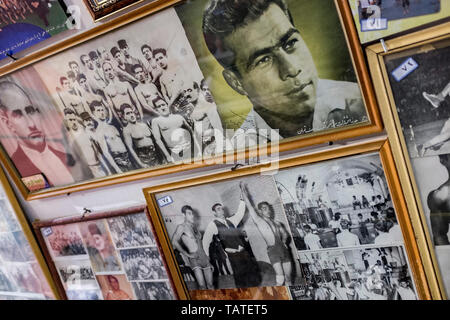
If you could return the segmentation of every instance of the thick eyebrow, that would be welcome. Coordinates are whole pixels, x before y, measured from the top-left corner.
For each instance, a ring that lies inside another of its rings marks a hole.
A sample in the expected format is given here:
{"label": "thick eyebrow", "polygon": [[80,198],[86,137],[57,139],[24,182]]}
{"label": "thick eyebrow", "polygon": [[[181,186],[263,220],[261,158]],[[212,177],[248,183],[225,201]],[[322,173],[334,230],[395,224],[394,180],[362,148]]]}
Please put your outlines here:
{"label": "thick eyebrow", "polygon": [[301,34],[298,30],[294,28],[290,28],[281,38],[278,43],[274,46],[260,49],[251,54],[247,62],[247,65],[246,67],[248,70],[253,63],[255,59],[262,55],[264,55],[270,53],[276,49],[280,47],[294,34]]}

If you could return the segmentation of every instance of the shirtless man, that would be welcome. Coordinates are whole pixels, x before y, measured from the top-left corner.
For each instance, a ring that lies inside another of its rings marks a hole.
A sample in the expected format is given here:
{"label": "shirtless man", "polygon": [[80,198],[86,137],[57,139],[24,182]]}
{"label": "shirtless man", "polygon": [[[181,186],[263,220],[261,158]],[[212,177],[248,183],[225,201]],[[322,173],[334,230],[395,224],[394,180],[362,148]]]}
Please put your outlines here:
{"label": "shirtless man", "polygon": [[168,63],[167,53],[165,49],[158,48],[153,51],[153,55],[156,62],[162,71],[160,78],[161,91],[165,98],[169,101],[169,105],[171,105],[183,91],[186,84],[183,78],[184,72],[183,74],[182,70],[169,68]]}
{"label": "shirtless man", "polygon": [[61,100],[63,106],[63,110],[66,109],[72,109],[78,116],[82,113],[87,111],[84,106],[80,96],[76,94],[75,90],[71,87],[69,79],[64,76],[60,78],[60,83],[62,86],[62,91],[58,91],[58,87],[57,90],[58,94]]}
{"label": "shirtless man", "polygon": [[102,150],[106,158],[117,173],[127,172],[134,169],[129,156],[128,150],[123,142],[119,132],[116,127],[107,123],[107,110],[100,102],[94,101],[91,106],[92,111],[95,118],[98,119],[98,126],[96,130],[98,138],[97,140],[101,143]]}
{"label": "shirtless man", "polygon": [[125,61],[125,57],[121,51],[117,47],[113,47],[110,51],[116,63],[115,66],[115,70],[119,79],[125,82],[129,82],[132,87],[134,88],[139,82],[134,76],[131,67],[131,65],[126,63]]}
{"label": "shirtless man", "polygon": [[243,191],[244,201],[252,219],[256,225],[267,245],[267,252],[271,263],[276,273],[276,282],[277,286],[286,285],[292,285],[292,279],[293,263],[290,250],[295,258],[295,248],[292,248],[292,238],[283,223],[275,220],[273,208],[268,202],[260,202],[256,208],[250,196],[247,186],[241,182],[241,188]]}
{"label": "shirtless man", "polygon": [[133,66],[133,72],[136,78],[140,82],[138,86],[134,89],[138,99],[143,108],[153,116],[158,114],[154,109],[152,101],[157,97],[162,97],[157,88],[150,80],[141,65],[137,64],[137,65]]}
{"label": "shirtless man", "polygon": [[88,55],[84,54],[80,56],[80,60],[85,68],[85,74],[87,78],[89,86],[90,86],[92,91],[95,92],[103,91],[107,85],[106,80],[102,80],[105,78],[100,78],[98,74],[100,71],[96,69],[95,63],[92,60]]}
{"label": "shirtless man", "polygon": [[152,131],[156,142],[169,162],[173,162],[175,160],[185,159],[186,155],[191,155],[191,142],[193,136],[194,144],[199,151],[200,149],[193,133],[185,119],[180,115],[174,114],[170,114],[169,108],[166,102],[162,98],[158,97],[153,100],[154,107],[160,116],[152,120]]}
{"label": "shirtless man", "polygon": [[92,132],[91,127],[94,123],[86,117],[86,121],[83,121],[83,127],[79,123],[79,119],[72,109],[65,109],[64,112],[66,124],[69,128],[71,142],[70,144],[71,150],[79,152],[86,164],[89,168],[94,178],[100,178],[109,175],[110,173],[103,161],[101,154],[101,149]]}
{"label": "shirtless man", "polygon": [[[449,245],[450,243],[447,234],[449,232],[450,216],[450,179],[449,179],[435,190],[431,191],[428,196],[427,202],[430,210],[430,221],[435,245]],[[439,157],[440,162],[450,174],[450,154],[441,154]]]}
{"label": "shirtless man", "polygon": [[[139,102],[135,92],[131,85],[127,82],[123,82],[118,79],[115,74],[112,64],[108,62],[104,62],[102,66],[104,71],[105,75],[109,82],[108,86],[105,89],[105,94],[107,99],[108,105],[113,106],[113,112],[117,119],[121,119],[118,114],[120,110],[120,106],[124,104],[128,104],[134,107],[135,112],[138,112],[140,119],[143,119],[143,113],[142,108]],[[131,102],[134,101],[135,103]]]}
{"label": "shirtless man", "polygon": [[179,250],[181,254],[185,255],[188,259],[191,268],[194,273],[199,289],[213,289],[213,267],[210,262],[208,257],[205,252],[202,242],[202,236],[196,225],[192,206],[184,205],[181,210],[184,215],[184,219],[183,223],[179,224],[176,229],[172,239],[175,248]]}
{"label": "shirtless man", "polygon": [[148,73],[151,78],[150,80],[158,87],[159,85],[159,79],[162,73],[162,69],[160,67],[156,62],[153,56],[153,52],[151,47],[149,45],[145,44],[141,47],[141,50],[142,54],[147,62],[146,68]]}
{"label": "shirtless man", "polygon": [[92,115],[90,107],[91,105],[94,101],[98,101],[102,103],[109,109],[106,102],[102,96],[92,92],[91,89],[88,84],[86,76],[83,74],[79,74],[77,78],[77,80],[78,84],[79,84],[81,97],[88,110],[87,111]]}
{"label": "shirtless man", "polygon": [[148,125],[142,122],[138,122],[132,107],[128,105],[124,104],[121,108],[124,120],[128,123],[123,130],[123,135],[125,143],[131,155],[134,159],[142,168],[152,167],[159,164],[158,157],[153,141],[151,137],[152,133]]}

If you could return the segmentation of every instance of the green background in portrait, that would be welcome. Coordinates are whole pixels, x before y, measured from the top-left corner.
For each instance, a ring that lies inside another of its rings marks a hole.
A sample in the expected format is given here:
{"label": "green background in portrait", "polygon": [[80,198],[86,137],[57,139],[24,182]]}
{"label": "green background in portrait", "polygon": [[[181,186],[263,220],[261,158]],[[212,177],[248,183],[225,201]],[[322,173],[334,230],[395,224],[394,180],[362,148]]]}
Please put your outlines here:
{"label": "green background in portrait", "polygon": [[[356,78],[344,35],[336,8],[333,1],[327,0],[288,0],[287,2],[293,16],[295,25],[300,31],[313,56],[320,78],[326,79],[351,81],[356,82]],[[202,23],[203,11],[209,0],[192,0],[187,3],[180,5],[176,9],[197,59],[199,65],[209,84],[217,105],[224,127],[230,129],[236,129],[240,127],[251,107],[250,101],[244,96],[240,95],[228,86],[222,76],[223,69],[207,49],[202,32]]]}

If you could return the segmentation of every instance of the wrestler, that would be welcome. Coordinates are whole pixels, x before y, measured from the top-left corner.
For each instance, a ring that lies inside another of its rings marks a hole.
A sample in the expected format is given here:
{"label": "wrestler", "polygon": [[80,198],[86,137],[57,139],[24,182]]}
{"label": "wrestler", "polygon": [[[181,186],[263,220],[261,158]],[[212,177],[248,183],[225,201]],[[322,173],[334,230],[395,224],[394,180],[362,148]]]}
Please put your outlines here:
{"label": "wrestler", "polygon": [[157,88],[150,80],[141,65],[137,64],[137,65],[133,66],[133,72],[135,76],[140,82],[134,89],[138,99],[144,109],[152,115],[152,116],[157,115],[157,112],[154,110],[152,101],[157,97],[162,97]]}
{"label": "wrestler", "polygon": [[195,223],[194,213],[192,207],[184,205],[181,210],[185,217],[183,223],[178,225],[173,236],[172,241],[175,248],[188,258],[190,266],[194,273],[199,289],[213,289],[213,267],[210,262],[208,257],[205,252],[202,242],[202,236]]}

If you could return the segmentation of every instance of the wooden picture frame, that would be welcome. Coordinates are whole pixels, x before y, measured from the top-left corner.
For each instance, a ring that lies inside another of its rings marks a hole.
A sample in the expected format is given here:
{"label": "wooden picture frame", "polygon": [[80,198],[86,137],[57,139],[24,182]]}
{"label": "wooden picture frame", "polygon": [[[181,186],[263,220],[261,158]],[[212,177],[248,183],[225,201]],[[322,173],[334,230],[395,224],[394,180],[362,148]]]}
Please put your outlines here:
{"label": "wooden picture frame", "polygon": [[[94,213],[94,214],[71,217],[46,221],[35,221],[33,224],[34,231],[42,249],[45,259],[49,267],[51,275],[57,287],[60,297],[67,300],[68,298],[67,292],[64,286],[51,253],[44,236],[42,230],[50,227],[72,225],[91,221],[100,221],[113,218],[122,217],[139,214],[145,214],[146,219],[150,228],[155,244],[149,246],[156,248],[164,270],[167,270],[167,264],[165,259],[162,255],[161,249],[159,241],[156,237],[153,226],[149,218],[149,215],[146,206],[138,206],[119,210]],[[174,299],[177,299],[177,295],[174,289],[173,282],[169,275],[168,279],[163,279],[159,282],[166,282],[166,287],[169,283],[168,289],[170,289]],[[115,248],[117,257],[120,249],[127,250],[130,245],[124,245]],[[131,281],[132,281],[127,272],[127,280],[131,288]],[[137,289],[129,289],[136,298],[136,291]],[[132,249],[142,249],[142,247],[133,246]],[[98,276],[98,271],[92,269],[96,276]],[[96,288],[103,292],[104,288],[100,287]],[[112,275],[117,275],[117,272],[112,271]],[[125,267],[122,274],[126,273]],[[105,272],[100,272],[101,277]],[[108,232],[110,238],[112,233]],[[83,242],[87,242],[85,238]],[[113,238],[111,241],[115,241]]]}
{"label": "wooden picture frame", "polygon": [[91,14],[95,22],[99,21],[119,12],[125,9],[144,1],[145,0],[105,0],[101,1],[95,0],[83,0],[88,9],[89,13]]}
{"label": "wooden picture frame", "polygon": [[[158,186],[150,187],[143,190],[146,197],[151,218],[155,227],[156,233],[161,242],[162,249],[167,260],[170,272],[180,299],[190,299],[189,291],[176,260],[171,240],[172,235],[168,233],[165,219],[162,215],[158,200],[165,199],[164,194],[185,188],[199,186],[211,183],[222,182],[238,178],[245,178],[250,175],[267,174],[274,169],[274,164],[277,169],[287,169],[305,165],[314,164],[329,160],[337,160],[344,157],[377,153],[380,158],[391,196],[393,205],[397,213],[397,218],[402,230],[405,250],[409,258],[409,263],[420,299],[431,299],[432,295],[426,267],[428,262],[423,261],[430,258],[419,251],[419,247],[416,241],[417,236],[411,222],[407,207],[389,143],[385,138],[376,138],[367,141],[344,146],[335,146],[325,150],[321,150],[300,156],[283,159],[277,163],[256,165],[230,171],[226,171]],[[157,194],[161,194],[161,198],[157,199]],[[175,203],[177,199],[170,199]],[[174,219],[171,215],[170,220]]]}
{"label": "wooden picture frame", "polygon": [[[48,267],[42,254],[24,213],[21,208],[21,207],[7,178],[5,173],[1,167],[0,169],[0,183],[4,191],[5,196],[4,201],[8,201],[12,209],[11,214],[15,215],[14,219],[17,219],[20,229],[12,230],[7,231],[17,231],[14,233],[20,233],[24,236],[24,240],[28,242],[21,245],[22,248],[29,245],[36,261],[38,268],[40,268],[43,279],[37,279],[40,281],[45,281],[53,296],[48,298],[60,299],[56,284],[52,278]],[[22,296],[17,298],[22,299],[26,298],[26,295]],[[7,211],[7,208],[3,208],[2,211]],[[7,292],[3,292],[2,295],[7,295]]]}
{"label": "wooden picture frame", "polygon": [[[26,186],[10,157],[3,147],[0,151],[0,159],[20,191],[23,197],[27,200],[39,199],[74,192],[126,182],[203,167],[219,163],[232,163],[238,159],[243,159],[286,151],[317,144],[381,132],[383,127],[380,117],[373,89],[354,25],[347,22],[340,17],[346,31],[345,35],[346,41],[349,47],[351,60],[357,77],[367,113],[368,121],[308,134],[284,139],[279,143],[274,143],[257,147],[252,147],[245,150],[230,151],[220,155],[192,161],[177,162],[173,165],[165,165],[154,167],[134,170],[119,174],[113,174],[102,178],[90,179],[55,187],[51,187],[30,191],[30,185]],[[130,25],[154,13],[182,2],[181,0],[173,0],[169,1],[157,0],[146,5],[138,12],[130,12],[75,37],[35,53],[0,69],[0,77],[8,76],[22,69],[35,63],[44,61],[48,58],[58,56],[58,54],[122,27]],[[46,183],[45,178],[39,174],[37,185],[42,185]]]}
{"label": "wooden picture frame", "polygon": [[[392,55],[414,55],[421,52],[425,53],[436,48],[433,44],[449,38],[450,23],[446,23],[386,41],[386,51],[379,43],[369,46],[366,51],[377,95],[386,129],[391,141],[395,163],[397,164],[400,180],[405,193],[412,223],[416,233],[421,254],[430,258],[424,260],[424,267],[427,271],[433,295],[437,299],[446,297],[444,287],[438,266],[436,255],[424,210],[426,203],[421,196],[419,182],[416,177],[417,172],[414,170],[398,111],[394,92],[391,85],[390,75],[384,61]],[[424,99],[423,110],[429,104]],[[407,130],[414,130],[412,126]]]}

